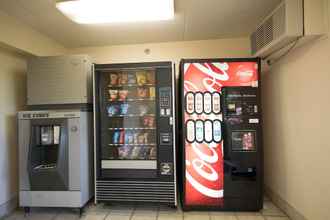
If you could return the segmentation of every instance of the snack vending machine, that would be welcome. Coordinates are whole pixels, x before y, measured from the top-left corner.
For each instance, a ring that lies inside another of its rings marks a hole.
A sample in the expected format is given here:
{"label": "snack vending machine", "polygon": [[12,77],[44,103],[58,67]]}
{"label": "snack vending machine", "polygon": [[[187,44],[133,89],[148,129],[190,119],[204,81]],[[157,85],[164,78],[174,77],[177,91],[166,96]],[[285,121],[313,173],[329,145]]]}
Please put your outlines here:
{"label": "snack vending machine", "polygon": [[181,138],[179,150],[181,161],[182,178],[180,182],[182,196],[183,210],[194,210],[198,209],[213,210],[248,211],[260,210],[262,208],[263,158],[261,126],[260,85],[259,75],[260,71],[260,60],[256,58],[246,59],[220,59],[186,60],[181,61],[180,87],[181,105],[180,117],[181,121],[179,129]]}
{"label": "snack vending machine", "polygon": [[151,63],[115,64],[105,64],[95,65],[94,82],[95,142],[96,194],[95,198],[96,202],[148,202],[165,203],[173,206],[177,206],[176,190],[176,174],[175,147],[174,82],[175,78],[173,64],[169,62]]}

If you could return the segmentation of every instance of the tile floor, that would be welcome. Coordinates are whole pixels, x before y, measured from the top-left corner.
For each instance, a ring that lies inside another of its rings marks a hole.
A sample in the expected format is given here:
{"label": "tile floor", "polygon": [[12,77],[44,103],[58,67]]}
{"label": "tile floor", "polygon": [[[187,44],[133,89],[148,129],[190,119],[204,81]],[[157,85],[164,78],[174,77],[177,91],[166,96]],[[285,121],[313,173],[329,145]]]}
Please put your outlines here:
{"label": "tile floor", "polygon": [[[166,206],[134,205],[129,206],[123,205],[111,205],[99,204],[96,206],[92,203],[87,206],[80,220],[290,220],[287,216],[269,200],[265,198],[263,211],[257,212],[182,212],[180,208],[176,209],[172,209]],[[6,220],[79,220],[79,216],[76,210],[66,209],[33,208],[28,216],[25,217],[23,210],[18,210],[6,218]]]}

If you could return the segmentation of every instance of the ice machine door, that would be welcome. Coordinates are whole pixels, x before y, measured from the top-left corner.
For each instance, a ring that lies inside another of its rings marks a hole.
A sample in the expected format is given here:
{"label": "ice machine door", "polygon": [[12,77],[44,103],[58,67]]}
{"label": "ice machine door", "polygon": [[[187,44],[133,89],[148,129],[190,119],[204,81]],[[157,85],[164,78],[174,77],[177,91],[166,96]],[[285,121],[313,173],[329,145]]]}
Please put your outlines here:
{"label": "ice machine door", "polygon": [[31,120],[31,126],[30,141],[28,163],[28,167],[31,190],[38,191],[61,191],[68,190],[68,151],[67,128],[67,119],[37,119],[35,120]]}

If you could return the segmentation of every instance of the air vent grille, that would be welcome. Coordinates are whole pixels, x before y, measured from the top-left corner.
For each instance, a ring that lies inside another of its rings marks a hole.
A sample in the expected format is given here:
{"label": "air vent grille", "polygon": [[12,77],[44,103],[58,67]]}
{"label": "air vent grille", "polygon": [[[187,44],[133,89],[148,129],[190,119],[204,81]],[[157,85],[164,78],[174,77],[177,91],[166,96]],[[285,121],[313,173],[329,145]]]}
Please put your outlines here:
{"label": "air vent grille", "polygon": [[113,201],[144,202],[154,202],[171,204],[175,204],[176,199],[175,188],[175,182],[162,182],[140,181],[96,181],[96,201]]}
{"label": "air vent grille", "polygon": [[260,50],[269,45],[275,40],[277,39],[284,34],[286,29],[285,30],[286,22],[285,24],[286,12],[286,4],[283,3],[275,10],[273,14],[264,21],[262,25],[258,27],[256,31],[251,35],[251,44],[252,54],[255,54]]}

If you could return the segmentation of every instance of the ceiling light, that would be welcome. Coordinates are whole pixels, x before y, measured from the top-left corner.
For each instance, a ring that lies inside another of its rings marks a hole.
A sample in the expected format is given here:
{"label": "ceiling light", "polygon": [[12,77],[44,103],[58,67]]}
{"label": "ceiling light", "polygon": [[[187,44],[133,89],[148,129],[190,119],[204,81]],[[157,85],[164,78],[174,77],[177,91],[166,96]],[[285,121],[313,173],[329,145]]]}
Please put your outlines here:
{"label": "ceiling light", "polygon": [[126,22],[153,21],[174,19],[174,0],[56,0],[56,7],[65,15],[77,23],[88,24],[103,23]]}

